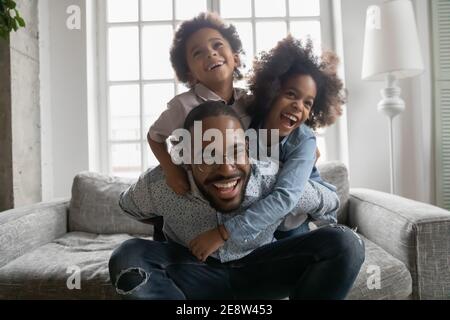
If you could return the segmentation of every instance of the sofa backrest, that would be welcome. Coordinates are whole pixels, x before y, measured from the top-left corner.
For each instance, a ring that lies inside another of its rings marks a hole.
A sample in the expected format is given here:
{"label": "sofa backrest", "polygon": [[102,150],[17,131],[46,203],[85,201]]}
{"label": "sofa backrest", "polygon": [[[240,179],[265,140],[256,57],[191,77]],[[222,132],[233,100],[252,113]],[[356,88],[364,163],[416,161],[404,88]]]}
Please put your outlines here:
{"label": "sofa backrest", "polygon": [[348,172],[346,167],[343,163],[336,161],[331,161],[318,165],[317,167],[323,180],[335,186],[336,186],[338,195],[340,200],[340,207],[337,214],[338,222],[342,224],[346,224],[347,220],[348,205],[349,193],[349,187]]}
{"label": "sofa backrest", "polygon": [[[153,226],[139,222],[130,218],[123,214],[121,209],[118,204],[119,196],[121,192],[134,182],[135,180],[108,176],[91,172],[81,172],[74,179],[72,189],[72,197],[70,203],[68,221],[68,227],[69,231],[79,231],[104,234],[123,233],[149,235],[153,235]],[[349,192],[348,172],[345,166],[339,162],[335,161],[318,165],[318,169],[323,179],[337,187],[337,192],[340,199],[341,205],[337,215],[339,223],[346,223]]]}
{"label": "sofa backrest", "polygon": [[130,218],[123,214],[118,202],[120,193],[135,181],[134,180],[122,178],[113,177],[91,172],[80,172],[74,179],[72,187],[72,197],[70,202],[68,220],[68,227],[69,231],[77,231],[106,234],[121,233],[149,235],[153,235],[153,226],[139,222]]}

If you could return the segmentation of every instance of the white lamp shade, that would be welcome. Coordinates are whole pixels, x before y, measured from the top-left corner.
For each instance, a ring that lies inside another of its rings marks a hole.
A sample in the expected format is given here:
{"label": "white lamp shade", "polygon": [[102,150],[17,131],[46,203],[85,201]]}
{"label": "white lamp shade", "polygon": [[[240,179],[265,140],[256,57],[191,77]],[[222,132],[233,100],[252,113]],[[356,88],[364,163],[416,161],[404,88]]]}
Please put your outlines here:
{"label": "white lamp shade", "polygon": [[410,0],[390,0],[379,5],[370,6],[367,10],[363,59],[362,76],[362,80],[384,80],[387,74],[392,74],[398,79],[415,76],[421,73],[424,69],[413,8]]}

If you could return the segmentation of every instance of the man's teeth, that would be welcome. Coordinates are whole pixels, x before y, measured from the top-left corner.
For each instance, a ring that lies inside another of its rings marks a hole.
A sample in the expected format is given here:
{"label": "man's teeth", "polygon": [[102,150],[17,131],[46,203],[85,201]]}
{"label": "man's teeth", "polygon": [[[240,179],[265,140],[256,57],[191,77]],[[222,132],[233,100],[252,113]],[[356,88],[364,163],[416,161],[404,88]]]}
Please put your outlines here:
{"label": "man's teeth", "polygon": [[284,113],[282,115],[295,122],[299,121],[298,120],[298,118],[290,114]]}
{"label": "man's teeth", "polygon": [[215,68],[216,67],[222,66],[224,63],[225,62],[218,62],[214,64],[209,66],[208,70],[210,71],[211,70]]}
{"label": "man's teeth", "polygon": [[221,189],[225,189],[232,188],[236,186],[238,182],[238,180],[234,180],[236,181],[232,181],[227,183],[214,183],[214,186]]}

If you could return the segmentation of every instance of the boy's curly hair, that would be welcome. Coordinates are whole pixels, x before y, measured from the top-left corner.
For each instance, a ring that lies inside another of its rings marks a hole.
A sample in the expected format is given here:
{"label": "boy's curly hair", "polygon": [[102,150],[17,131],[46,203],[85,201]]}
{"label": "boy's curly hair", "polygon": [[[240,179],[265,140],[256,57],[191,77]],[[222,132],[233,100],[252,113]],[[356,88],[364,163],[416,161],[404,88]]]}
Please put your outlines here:
{"label": "boy's curly hair", "polygon": [[291,76],[300,74],[309,75],[314,79],[317,89],[317,94],[310,115],[305,124],[314,129],[333,124],[342,113],[342,106],[345,102],[345,95],[343,91],[343,83],[337,75],[337,68],[339,60],[336,54],[332,52],[325,52],[320,59],[314,54],[312,41],[308,39],[303,43],[289,35],[268,52],[263,52],[259,58],[255,59],[249,81],[249,88],[253,95],[253,99],[249,106],[248,112],[253,118],[252,126],[259,125],[264,119],[281,91],[282,84]]}
{"label": "boy's curly hair", "polygon": [[[242,54],[244,53],[241,41],[234,25],[225,23],[217,14],[209,12],[202,12],[193,19],[184,21],[181,24],[175,33],[170,52],[170,60],[173,68],[179,81],[189,84],[189,69],[186,56],[186,44],[190,36],[199,30],[205,28],[211,28],[217,30],[229,43],[232,49],[233,53]],[[239,69],[235,67],[234,76],[236,80],[241,80],[243,76]]]}

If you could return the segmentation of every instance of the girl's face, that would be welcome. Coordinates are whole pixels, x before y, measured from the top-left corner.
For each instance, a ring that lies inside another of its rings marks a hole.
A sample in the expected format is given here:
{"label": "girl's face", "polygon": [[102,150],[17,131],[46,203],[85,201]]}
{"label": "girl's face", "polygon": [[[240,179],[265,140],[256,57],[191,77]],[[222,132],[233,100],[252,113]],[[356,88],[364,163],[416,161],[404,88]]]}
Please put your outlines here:
{"label": "girl's face", "polygon": [[240,63],[238,54],[233,53],[232,49],[228,41],[223,37],[219,31],[211,28],[202,28],[190,36],[186,44],[186,53],[187,61],[190,72],[191,83],[200,82],[209,87],[223,83],[227,84],[232,82],[234,70]]}
{"label": "girl's face", "polygon": [[280,94],[276,99],[270,110],[270,111],[265,120],[264,128],[269,129],[279,129],[280,138],[286,136],[308,119],[310,113],[313,106],[317,91],[316,83],[310,75],[294,75],[287,79],[282,85]]}

